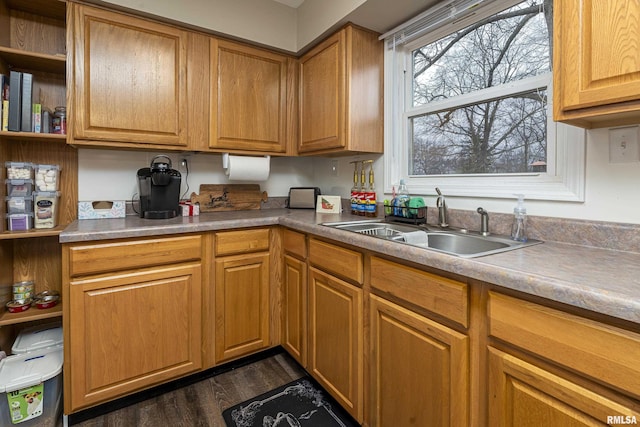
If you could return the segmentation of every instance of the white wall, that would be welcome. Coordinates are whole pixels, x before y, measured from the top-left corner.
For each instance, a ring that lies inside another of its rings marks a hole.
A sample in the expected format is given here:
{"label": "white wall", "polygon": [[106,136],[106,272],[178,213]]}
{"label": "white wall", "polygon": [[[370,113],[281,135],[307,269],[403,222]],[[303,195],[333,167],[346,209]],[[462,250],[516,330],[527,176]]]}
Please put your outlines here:
{"label": "white wall", "polygon": [[[609,163],[608,128],[587,131],[586,195],[584,203],[525,201],[529,215],[640,224],[640,162],[630,163]],[[349,161],[373,159],[377,188],[383,188],[383,155],[362,155],[334,158],[314,158],[310,157],[282,158],[272,157],[270,178],[265,182],[260,182],[261,189],[267,191],[270,197],[287,196],[289,187],[302,186],[319,186],[323,194],[337,195],[347,198],[352,185],[353,167]],[[158,152],[149,152],[85,149],[79,149],[79,200],[130,200],[137,191],[136,173],[139,168],[148,167],[151,160]],[[188,193],[197,192],[200,184],[217,184],[229,182],[223,172],[220,154],[191,154],[187,157],[190,171],[188,182],[190,188]],[[474,210],[480,206],[491,212],[511,213],[516,200],[485,199],[480,195],[476,198],[447,197],[447,204],[452,209]],[[186,169],[180,166],[180,160],[184,155],[177,153],[171,153],[173,166],[183,174],[182,192],[186,191]],[[435,195],[424,196],[428,206],[435,207]],[[331,168],[334,162],[338,162],[338,176],[333,176]],[[378,190],[378,200],[392,197]]]}
{"label": "white wall", "polygon": [[[211,154],[191,154],[90,149],[78,149],[79,168],[78,173],[78,200],[131,200],[138,191],[136,174],[139,168],[149,167],[152,158],[159,154],[167,154],[171,159],[173,168],[179,170],[182,176],[181,194],[186,198],[193,192],[198,193],[200,184],[247,183],[254,182],[229,181],[222,167],[221,155]],[[270,196],[287,196],[289,187],[314,185],[314,169],[313,158],[272,158],[269,179],[264,182],[256,182]],[[189,169],[188,177],[186,168],[181,166],[181,158],[186,158]]]}
{"label": "white wall", "polygon": [[166,17],[181,22],[235,37],[259,43],[292,52],[298,52],[297,33],[297,13],[295,9],[277,2],[268,0],[190,0],[186,1],[164,0],[102,0],[93,0],[97,2],[108,3],[158,16]]}

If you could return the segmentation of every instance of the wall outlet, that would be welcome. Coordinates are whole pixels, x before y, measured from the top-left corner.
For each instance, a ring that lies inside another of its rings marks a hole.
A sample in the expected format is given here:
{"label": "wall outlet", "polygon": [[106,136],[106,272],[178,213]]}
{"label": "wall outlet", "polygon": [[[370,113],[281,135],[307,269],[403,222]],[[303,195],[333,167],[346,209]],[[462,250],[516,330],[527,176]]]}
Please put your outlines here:
{"label": "wall outlet", "polygon": [[339,161],[337,160],[332,160],[330,163],[330,169],[331,175],[336,177],[339,176]]}
{"label": "wall outlet", "polygon": [[629,127],[615,128],[609,130],[609,163],[623,163],[640,162],[640,153],[638,141],[638,126],[633,126]]}

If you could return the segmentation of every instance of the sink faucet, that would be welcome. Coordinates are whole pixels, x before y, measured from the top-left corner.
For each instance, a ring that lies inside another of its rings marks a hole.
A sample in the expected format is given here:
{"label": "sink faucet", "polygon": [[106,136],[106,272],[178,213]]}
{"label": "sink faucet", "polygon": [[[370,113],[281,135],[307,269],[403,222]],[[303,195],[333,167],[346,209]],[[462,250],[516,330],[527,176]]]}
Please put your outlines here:
{"label": "sink faucet", "polygon": [[477,207],[477,214],[478,212],[481,216],[481,220],[480,233],[484,236],[490,235],[489,234],[489,219],[488,212],[481,207]]}
{"label": "sink faucet", "polygon": [[436,202],[436,206],[438,209],[438,225],[443,228],[448,227],[447,216],[447,210],[446,206],[445,199],[438,187],[435,188],[438,195]]}

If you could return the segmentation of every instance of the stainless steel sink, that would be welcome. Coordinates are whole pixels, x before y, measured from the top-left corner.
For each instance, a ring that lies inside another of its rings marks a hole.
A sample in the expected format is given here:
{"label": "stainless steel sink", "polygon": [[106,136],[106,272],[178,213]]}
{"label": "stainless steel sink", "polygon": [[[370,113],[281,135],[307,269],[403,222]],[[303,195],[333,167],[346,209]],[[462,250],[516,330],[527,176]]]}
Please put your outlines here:
{"label": "stainless steel sink", "polygon": [[333,223],[326,223],[322,225],[394,241],[414,246],[468,258],[478,257],[521,248],[543,242],[531,239],[526,242],[513,241],[509,237],[493,235],[484,236],[461,230],[453,230],[432,228],[386,222],[382,220],[369,220],[367,221],[353,221]]}

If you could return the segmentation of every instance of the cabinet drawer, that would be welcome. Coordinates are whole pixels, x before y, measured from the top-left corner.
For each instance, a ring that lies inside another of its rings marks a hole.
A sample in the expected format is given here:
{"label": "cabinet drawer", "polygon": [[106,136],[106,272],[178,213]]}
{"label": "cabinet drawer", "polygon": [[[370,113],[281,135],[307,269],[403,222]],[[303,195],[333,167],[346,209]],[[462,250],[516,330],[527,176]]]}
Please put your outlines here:
{"label": "cabinet drawer", "polygon": [[488,310],[490,335],[550,360],[571,369],[587,375],[598,381],[603,382],[640,397],[640,335],[618,328],[529,302],[493,292],[489,292]]}
{"label": "cabinet drawer", "polygon": [[289,230],[285,229],[283,233],[283,237],[284,249],[287,253],[294,255],[301,259],[306,259],[307,253],[306,242],[304,234]]}
{"label": "cabinet drawer", "polygon": [[309,245],[309,259],[310,263],[321,268],[326,271],[362,284],[363,280],[363,257],[361,253],[331,244],[310,238]]}
{"label": "cabinet drawer", "polygon": [[376,257],[371,257],[371,285],[375,288],[421,307],[427,310],[450,319],[464,327],[468,327],[468,285],[459,281],[443,277]]}
{"label": "cabinet drawer", "polygon": [[216,233],[215,244],[215,255],[226,255],[251,252],[264,251],[269,250],[269,229],[252,229],[248,230],[228,231]]}
{"label": "cabinet drawer", "polygon": [[83,275],[160,265],[171,264],[201,259],[201,235],[188,236],[125,241],[121,240],[98,244],[78,244],[69,247],[69,264],[70,276],[74,277]]}

